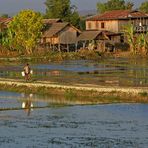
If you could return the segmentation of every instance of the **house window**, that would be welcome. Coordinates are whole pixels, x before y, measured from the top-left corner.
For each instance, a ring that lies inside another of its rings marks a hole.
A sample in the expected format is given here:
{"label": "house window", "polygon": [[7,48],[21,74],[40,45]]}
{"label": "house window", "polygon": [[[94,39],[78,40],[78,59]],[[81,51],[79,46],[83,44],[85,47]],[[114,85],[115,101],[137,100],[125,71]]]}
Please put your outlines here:
{"label": "house window", "polygon": [[92,29],[91,28],[91,23],[89,21],[88,26],[88,30]]}
{"label": "house window", "polygon": [[103,22],[101,22],[101,29],[104,29],[105,27],[105,23]]}

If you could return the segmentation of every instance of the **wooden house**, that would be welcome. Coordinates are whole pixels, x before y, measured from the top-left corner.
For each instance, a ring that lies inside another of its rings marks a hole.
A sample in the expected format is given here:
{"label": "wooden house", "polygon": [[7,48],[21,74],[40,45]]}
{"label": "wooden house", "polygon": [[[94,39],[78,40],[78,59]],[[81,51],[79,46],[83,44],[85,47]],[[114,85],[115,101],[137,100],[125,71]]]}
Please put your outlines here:
{"label": "wooden house", "polygon": [[60,50],[62,46],[65,47],[65,45],[68,51],[69,49],[69,45],[73,44],[77,44],[76,43],[77,36],[81,33],[81,31],[69,23],[65,22],[55,22],[57,23],[52,23],[48,29],[44,31],[41,39],[41,43],[45,45],[45,44],[50,46],[50,48],[55,48],[59,50]]}
{"label": "wooden house", "polygon": [[114,33],[109,31],[89,30],[85,30],[87,31],[83,31],[79,36],[77,39],[78,43],[78,45],[84,49],[84,48],[88,48],[89,50],[92,49],[96,49],[101,51],[105,51],[106,50],[106,46],[107,44],[111,46],[112,44],[113,46],[113,40],[111,45],[110,40],[111,37],[116,37],[120,35],[119,33]]}
{"label": "wooden house", "polygon": [[[105,14],[101,14],[90,17],[86,20],[86,30],[90,30],[109,31],[116,33],[123,33],[123,27],[129,23],[132,23],[134,25],[135,31],[135,32],[139,33],[143,32],[147,32],[148,30],[148,15],[145,13],[135,10],[136,11],[126,10],[112,10],[114,11],[110,11],[103,13]],[[120,38],[120,41],[122,41],[122,38]]]}

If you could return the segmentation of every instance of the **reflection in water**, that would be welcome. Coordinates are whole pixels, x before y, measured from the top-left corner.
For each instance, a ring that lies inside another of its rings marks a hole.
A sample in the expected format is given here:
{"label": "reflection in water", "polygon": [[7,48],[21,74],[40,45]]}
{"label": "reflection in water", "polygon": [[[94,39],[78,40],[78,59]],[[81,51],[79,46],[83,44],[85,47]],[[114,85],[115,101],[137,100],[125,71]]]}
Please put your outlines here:
{"label": "reflection in water", "polygon": [[29,117],[30,114],[32,110],[33,112],[33,103],[31,101],[32,96],[33,98],[33,94],[28,94],[30,95],[26,94],[24,95],[23,96],[24,100],[25,99],[23,103],[22,101],[22,108],[23,108]]}
{"label": "reflection in water", "polygon": [[[40,64],[36,64],[32,65],[33,70],[34,68],[34,73],[33,77],[37,80],[48,80],[52,82],[63,83],[61,82],[67,83],[71,82],[75,83],[90,84],[109,85],[126,86],[148,86],[148,59],[130,58],[109,58],[105,59],[101,59],[99,62],[95,61],[80,60],[70,61],[64,61],[60,63],[54,63]],[[8,65],[2,66],[4,65],[0,65],[0,77],[13,78],[20,78],[20,70],[21,72],[22,65],[17,65],[17,64],[13,66]]]}
{"label": "reflection in water", "polygon": [[[25,147],[49,148],[86,148],[147,148],[148,144],[148,117],[147,119],[148,105],[146,104],[124,104],[102,105],[87,105],[83,106],[79,105],[68,106],[64,105],[61,107],[54,107],[50,104],[56,104],[54,98],[48,97],[43,97],[34,95],[14,93],[8,92],[0,92],[0,109],[6,108],[6,109],[10,108],[10,110],[4,110],[0,111],[0,147],[5,148],[16,148]],[[30,110],[32,107],[32,102],[34,111],[29,114],[31,116],[26,116],[26,112],[24,115],[24,108],[27,108],[28,105]],[[74,100],[69,100],[68,104],[69,103],[74,103]],[[60,104],[60,99],[55,99]]]}

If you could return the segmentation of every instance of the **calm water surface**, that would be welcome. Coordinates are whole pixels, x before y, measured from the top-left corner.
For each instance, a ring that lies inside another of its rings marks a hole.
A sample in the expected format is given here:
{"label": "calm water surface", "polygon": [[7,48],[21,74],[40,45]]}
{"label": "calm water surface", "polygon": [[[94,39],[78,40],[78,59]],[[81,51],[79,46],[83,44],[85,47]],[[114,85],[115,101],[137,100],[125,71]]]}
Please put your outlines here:
{"label": "calm water surface", "polygon": [[[108,59],[104,59],[97,61],[88,61],[84,60],[66,61],[61,62],[57,63],[49,63],[51,62],[44,64],[39,63],[37,64],[31,64],[31,66],[34,71],[34,77],[39,80],[46,80],[58,82],[62,83],[69,83],[69,79],[73,83],[91,84],[106,85],[128,86],[148,86],[148,60],[139,58],[134,59],[122,58],[106,58]],[[11,78],[22,78],[21,76],[21,72],[25,63],[21,64],[16,64],[12,62],[12,65],[0,65],[0,77]]]}
{"label": "calm water surface", "polygon": [[[148,105],[144,104],[124,104],[102,105],[75,105],[73,101],[72,105],[69,101],[67,105],[63,105],[67,103],[53,102],[53,98],[39,96],[32,94],[23,94],[8,92],[0,92],[0,147],[5,148],[30,148],[34,147],[45,148],[108,148],[148,148],[148,120],[147,116],[148,110]],[[29,107],[35,107],[32,109]]]}

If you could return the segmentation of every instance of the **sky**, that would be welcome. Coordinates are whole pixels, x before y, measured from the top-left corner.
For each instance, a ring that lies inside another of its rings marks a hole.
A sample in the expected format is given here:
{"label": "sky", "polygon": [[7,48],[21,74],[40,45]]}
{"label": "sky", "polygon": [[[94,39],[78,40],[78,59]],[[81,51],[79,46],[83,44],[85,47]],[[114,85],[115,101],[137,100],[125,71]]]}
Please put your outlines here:
{"label": "sky", "polygon": [[[45,7],[44,2],[47,0],[0,0],[0,14],[4,14],[4,13],[8,14],[9,13],[16,13],[20,11],[22,9],[32,9],[36,11],[45,12]],[[78,10],[91,10],[96,9],[96,3],[100,1],[100,2],[104,2],[107,0],[71,0],[71,3],[77,6]],[[139,6],[141,2],[148,1],[146,0],[133,0],[132,2],[134,3],[135,7],[138,7]]]}

